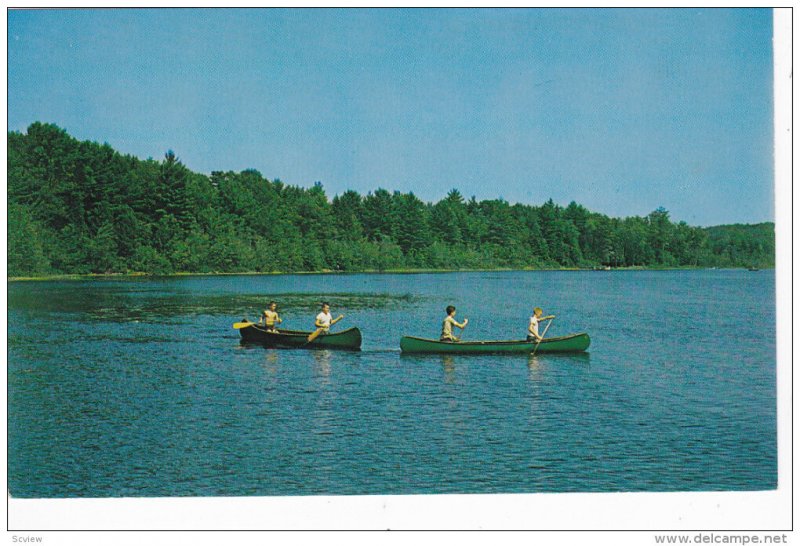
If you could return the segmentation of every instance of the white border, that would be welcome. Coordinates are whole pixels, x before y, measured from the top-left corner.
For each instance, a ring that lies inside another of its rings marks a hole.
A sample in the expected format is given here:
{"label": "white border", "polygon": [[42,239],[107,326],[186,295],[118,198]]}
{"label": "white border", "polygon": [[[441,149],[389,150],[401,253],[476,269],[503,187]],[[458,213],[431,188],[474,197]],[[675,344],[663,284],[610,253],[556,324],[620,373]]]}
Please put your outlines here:
{"label": "white border", "polygon": [[[792,292],[792,200],[788,198],[792,189],[791,86],[792,12],[782,8],[774,14],[776,168],[777,296],[778,344],[779,490],[755,493],[680,493],[484,495],[232,498],[62,500],[9,500],[9,529],[59,529],[197,529],[325,529],[396,529],[564,529],[741,530],[784,530],[791,527],[792,449],[792,310],[790,296]],[[143,542],[174,545],[182,534],[110,535],[104,533],[48,534],[52,537],[84,544],[137,544]],[[614,534],[614,543],[655,543],[651,535],[647,540],[636,534]],[[546,533],[549,543],[570,543],[584,535]],[[253,534],[225,535],[225,542],[256,543]],[[306,541],[309,537],[281,534],[282,542]],[[374,540],[368,535],[347,535],[347,541]],[[223,537],[213,532],[201,540],[218,543]],[[39,536],[43,533],[15,531],[12,536]]]}

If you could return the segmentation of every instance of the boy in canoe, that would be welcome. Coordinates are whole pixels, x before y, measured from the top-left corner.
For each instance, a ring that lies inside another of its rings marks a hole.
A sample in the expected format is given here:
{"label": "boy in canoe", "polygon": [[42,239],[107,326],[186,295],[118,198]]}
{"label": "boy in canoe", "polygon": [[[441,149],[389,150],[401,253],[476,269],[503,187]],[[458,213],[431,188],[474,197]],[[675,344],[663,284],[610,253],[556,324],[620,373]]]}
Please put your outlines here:
{"label": "boy in canoe", "polygon": [[540,342],[543,338],[539,334],[538,329],[540,321],[545,320],[550,320],[555,318],[555,315],[550,315],[542,317],[542,309],[538,307],[534,307],[533,314],[530,318],[528,332],[527,341],[535,341]]}
{"label": "boy in canoe", "polygon": [[455,326],[463,330],[466,326],[468,322],[468,318],[465,318],[463,324],[460,324],[455,320],[456,308],[451,305],[446,308],[447,315],[442,324],[442,330],[440,338],[440,341],[454,342],[458,342],[460,339],[453,334],[452,327]]}
{"label": "boy in canoe", "polygon": [[259,324],[264,323],[265,325],[265,330],[271,332],[277,332],[276,324],[282,322],[276,310],[277,306],[276,302],[272,301],[268,304],[268,309],[263,311]]}
{"label": "boy in canoe", "polygon": [[333,319],[330,310],[330,305],[326,302],[323,301],[321,311],[316,317],[315,322],[315,327],[320,330],[320,334],[327,334],[331,326],[342,319],[345,316],[340,314],[336,319]]}

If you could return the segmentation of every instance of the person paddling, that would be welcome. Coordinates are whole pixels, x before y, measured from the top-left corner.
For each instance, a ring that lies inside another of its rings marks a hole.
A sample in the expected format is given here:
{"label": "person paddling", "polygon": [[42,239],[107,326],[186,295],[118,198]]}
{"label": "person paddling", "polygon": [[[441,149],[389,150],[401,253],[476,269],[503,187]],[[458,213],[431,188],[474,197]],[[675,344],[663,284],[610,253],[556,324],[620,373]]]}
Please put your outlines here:
{"label": "person paddling", "polygon": [[539,334],[538,329],[540,321],[545,320],[550,320],[555,318],[555,315],[541,316],[543,311],[540,307],[535,307],[533,311],[533,315],[530,317],[527,340],[540,342],[543,338]]}
{"label": "person paddling", "polygon": [[340,314],[336,319],[333,319],[330,310],[330,306],[327,302],[323,302],[321,312],[316,316],[315,323],[315,327],[320,331],[318,335],[328,333],[331,326],[341,320],[345,316]]}
{"label": "person paddling", "polygon": [[277,312],[277,306],[276,302],[272,301],[268,305],[268,309],[263,311],[259,324],[264,323],[266,331],[277,332],[276,324],[281,323],[282,321]]}
{"label": "person paddling", "polygon": [[446,308],[447,315],[443,321],[442,326],[442,330],[440,338],[440,341],[454,342],[458,342],[460,339],[453,334],[452,327],[455,326],[463,330],[468,323],[468,319],[466,317],[461,325],[455,320],[456,308],[451,305]]}

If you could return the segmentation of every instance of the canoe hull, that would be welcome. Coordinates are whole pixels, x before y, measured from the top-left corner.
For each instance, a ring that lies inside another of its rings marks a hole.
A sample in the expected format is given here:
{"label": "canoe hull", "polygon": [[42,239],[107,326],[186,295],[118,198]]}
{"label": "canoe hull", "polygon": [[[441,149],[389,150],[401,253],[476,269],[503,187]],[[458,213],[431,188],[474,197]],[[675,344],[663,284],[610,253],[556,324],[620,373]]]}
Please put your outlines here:
{"label": "canoe hull", "polygon": [[[524,340],[508,341],[483,341],[445,342],[408,336],[401,337],[400,345],[402,353],[434,353],[457,354],[524,354],[533,352],[537,343]],[[590,338],[586,333],[547,338],[542,341],[536,350],[536,354],[545,353],[573,353],[586,351],[590,344]]]}
{"label": "canoe hull", "polygon": [[239,329],[242,343],[249,343],[260,344],[268,347],[285,348],[306,348],[311,349],[322,348],[327,349],[360,350],[362,339],[360,330],[354,327],[338,332],[320,335],[309,343],[307,338],[312,332],[284,330],[277,333],[268,332],[256,324]]}

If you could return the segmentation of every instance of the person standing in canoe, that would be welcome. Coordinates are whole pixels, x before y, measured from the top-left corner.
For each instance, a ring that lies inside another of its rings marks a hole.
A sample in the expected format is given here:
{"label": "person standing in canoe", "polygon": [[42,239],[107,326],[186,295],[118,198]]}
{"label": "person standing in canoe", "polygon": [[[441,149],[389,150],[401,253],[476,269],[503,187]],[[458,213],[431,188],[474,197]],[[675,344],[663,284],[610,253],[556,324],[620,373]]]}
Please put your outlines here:
{"label": "person standing in canoe", "polygon": [[543,338],[539,334],[538,330],[540,321],[545,320],[551,320],[555,318],[555,315],[542,316],[542,309],[536,306],[533,311],[533,315],[530,317],[527,340],[540,342]]}
{"label": "person standing in canoe", "polygon": [[330,310],[330,305],[326,302],[323,301],[321,311],[316,317],[315,322],[315,327],[320,330],[320,334],[327,334],[331,326],[342,319],[345,316],[340,314],[336,319],[333,319]]}
{"label": "person standing in canoe", "polygon": [[466,317],[461,325],[455,320],[456,308],[451,305],[446,308],[447,315],[443,321],[442,326],[442,330],[440,338],[440,341],[456,342],[460,339],[453,334],[452,327],[455,326],[463,330],[468,323],[468,319]]}
{"label": "person standing in canoe", "polygon": [[277,306],[276,302],[272,301],[268,305],[268,309],[263,311],[259,324],[264,323],[265,325],[265,330],[271,332],[277,332],[276,325],[277,324],[282,322],[282,320],[279,316],[276,310]]}

